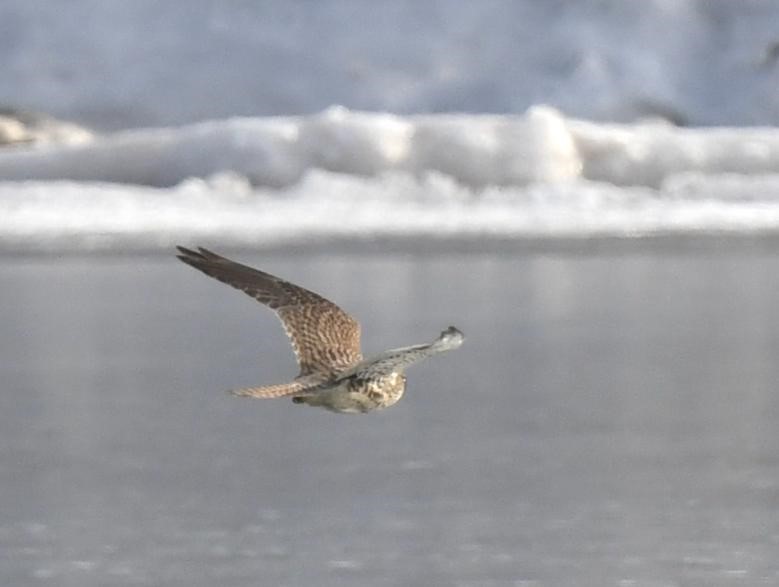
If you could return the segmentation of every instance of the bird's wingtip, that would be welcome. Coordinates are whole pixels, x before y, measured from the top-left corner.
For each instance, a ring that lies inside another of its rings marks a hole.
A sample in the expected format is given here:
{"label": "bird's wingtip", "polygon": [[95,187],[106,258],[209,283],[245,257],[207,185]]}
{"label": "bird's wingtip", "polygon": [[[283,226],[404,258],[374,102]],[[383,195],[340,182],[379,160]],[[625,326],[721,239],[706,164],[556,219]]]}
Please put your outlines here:
{"label": "bird's wingtip", "polygon": [[175,245],[179,253],[175,256],[185,262],[190,263],[194,261],[197,262],[211,261],[223,259],[222,257],[203,247],[197,247],[197,250],[191,249],[180,245]]}

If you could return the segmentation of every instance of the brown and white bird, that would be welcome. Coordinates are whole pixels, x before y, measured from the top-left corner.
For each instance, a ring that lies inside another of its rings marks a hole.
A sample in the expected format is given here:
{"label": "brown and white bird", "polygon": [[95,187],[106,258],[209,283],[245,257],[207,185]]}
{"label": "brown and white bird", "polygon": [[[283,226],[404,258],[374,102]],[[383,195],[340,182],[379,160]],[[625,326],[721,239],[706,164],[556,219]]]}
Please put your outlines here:
{"label": "brown and white bird", "polygon": [[300,368],[300,374],[290,383],[240,389],[230,392],[237,396],[260,398],[292,397],[292,401],[343,413],[364,413],[393,405],[403,396],[406,382],[405,369],[411,365],[433,355],[458,348],[464,341],[464,335],[454,327],[448,327],[434,342],[389,350],[367,359],[363,359],[360,346],[360,326],[357,321],[332,302],[313,292],[269,274],[235,262],[203,248],[194,251],[178,246],[180,260],[210,276],[243,291],[276,312],[290,340]]}

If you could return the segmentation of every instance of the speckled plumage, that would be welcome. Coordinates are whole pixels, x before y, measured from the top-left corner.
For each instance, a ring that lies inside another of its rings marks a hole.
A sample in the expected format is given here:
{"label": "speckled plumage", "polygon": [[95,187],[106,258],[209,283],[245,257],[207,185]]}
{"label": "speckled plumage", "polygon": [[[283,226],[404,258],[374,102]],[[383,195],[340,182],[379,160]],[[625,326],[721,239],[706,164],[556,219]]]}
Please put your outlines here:
{"label": "speckled plumage", "polygon": [[360,348],[360,324],[336,305],[318,294],[259,270],[240,264],[200,247],[197,251],[178,246],[180,260],[210,276],[243,291],[276,312],[290,340],[300,368],[300,374],[291,383],[238,389],[230,393],[239,396],[258,398],[292,397],[293,401],[345,413],[362,413],[391,406],[403,396],[406,380],[404,370],[410,365],[432,355],[459,347],[465,338],[456,328],[450,327],[431,343],[390,350],[364,361]]}

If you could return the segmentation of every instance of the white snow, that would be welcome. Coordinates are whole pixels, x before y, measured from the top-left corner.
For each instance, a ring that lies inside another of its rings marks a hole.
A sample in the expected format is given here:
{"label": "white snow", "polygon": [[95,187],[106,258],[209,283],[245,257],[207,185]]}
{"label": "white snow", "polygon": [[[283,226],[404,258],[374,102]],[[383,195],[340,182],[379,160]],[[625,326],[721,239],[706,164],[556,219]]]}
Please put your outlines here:
{"label": "white snow", "polygon": [[[0,8],[0,106],[36,110],[98,130],[97,135],[76,127],[48,142],[0,148],[0,245],[6,250],[156,248],[175,242],[277,247],[338,239],[509,239],[779,234],[779,130],[779,4],[771,0],[647,0],[643,2],[500,0],[483,4],[457,1],[366,3],[348,1],[234,3],[137,0],[133,2],[7,0]],[[0,121],[9,140],[26,141],[25,129],[11,119]]]}
{"label": "white snow", "polygon": [[234,2],[179,0],[93,1],[3,0],[0,11],[0,104],[34,109],[102,130],[147,126],[170,126],[226,117],[312,114],[339,103],[352,110],[387,111],[403,114],[468,112],[521,113],[536,104],[549,104],[569,117],[626,122],[649,116],[664,116],[691,125],[766,125],[779,123],[779,50],[779,4],[774,0],[496,0],[464,3],[460,0],[364,2],[350,0]]}
{"label": "white snow", "polygon": [[176,242],[274,247],[339,239],[536,239],[733,234],[779,234],[779,129],[685,129],[658,122],[633,125],[604,125],[567,119],[549,107],[535,107],[522,116],[456,115],[403,116],[352,112],[337,107],[315,116],[215,121],[182,127],[129,131],[77,146],[52,146],[0,152],[0,243],[9,250],[145,248],[167,247]]}
{"label": "white snow", "polygon": [[0,146],[5,148],[9,145],[23,144],[77,144],[89,142],[95,137],[91,131],[74,124],[57,120],[47,116],[11,109],[0,108]]}
{"label": "white snow", "polygon": [[256,184],[280,187],[298,182],[310,169],[324,169],[338,173],[368,176],[390,171],[404,171],[417,176],[432,171],[442,172],[469,186],[525,184],[530,181],[558,181],[578,177],[581,165],[574,138],[560,114],[548,108],[536,107],[525,116],[480,116],[450,115],[409,117],[352,112],[336,107],[310,117],[238,119],[201,123],[176,129],[169,128],[128,131],[83,145],[0,152],[0,176],[1,180],[64,179],[170,186],[190,177],[203,177],[228,170],[242,174]]}

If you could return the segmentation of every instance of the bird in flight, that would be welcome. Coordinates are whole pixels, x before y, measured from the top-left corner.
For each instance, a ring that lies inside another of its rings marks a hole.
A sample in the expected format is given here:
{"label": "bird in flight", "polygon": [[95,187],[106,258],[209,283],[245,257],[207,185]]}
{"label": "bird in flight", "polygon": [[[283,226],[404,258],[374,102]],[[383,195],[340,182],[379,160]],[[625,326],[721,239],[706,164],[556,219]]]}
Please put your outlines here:
{"label": "bird in flight", "polygon": [[341,413],[363,413],[392,406],[403,396],[406,383],[405,369],[411,365],[434,355],[461,347],[464,335],[454,327],[446,328],[434,342],[389,350],[367,359],[363,358],[360,346],[360,326],[357,321],[332,302],[313,292],[264,272],[238,263],[202,248],[195,251],[179,246],[177,258],[207,275],[238,289],[275,311],[290,340],[300,368],[300,374],[290,383],[238,389],[230,392],[237,396],[257,398],[291,397],[293,402],[318,407]]}

